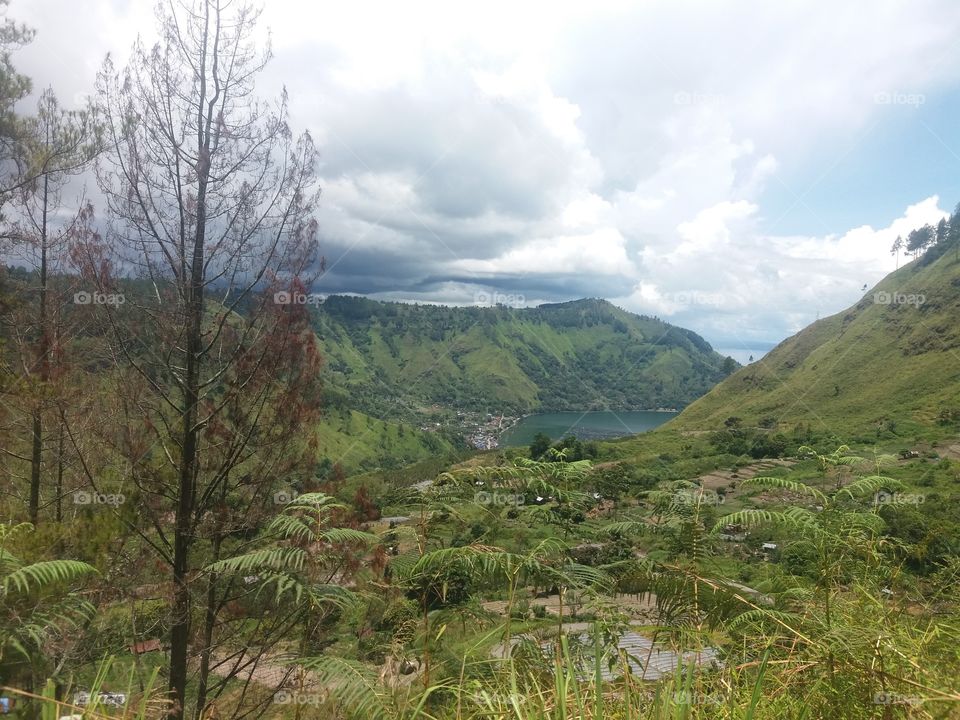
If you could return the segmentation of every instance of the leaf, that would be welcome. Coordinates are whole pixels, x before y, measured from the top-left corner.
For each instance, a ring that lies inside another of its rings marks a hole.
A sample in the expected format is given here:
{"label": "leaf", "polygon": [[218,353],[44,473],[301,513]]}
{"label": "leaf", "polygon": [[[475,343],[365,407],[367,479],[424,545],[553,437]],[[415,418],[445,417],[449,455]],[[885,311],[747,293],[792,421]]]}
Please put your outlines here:
{"label": "leaf", "polygon": [[2,587],[5,593],[10,593],[11,587],[19,592],[27,592],[33,589],[41,589],[58,582],[70,582],[91,574],[97,574],[97,570],[88,564],[79,561],[67,560],[53,560],[38,562],[18,569],[5,576],[2,582]]}

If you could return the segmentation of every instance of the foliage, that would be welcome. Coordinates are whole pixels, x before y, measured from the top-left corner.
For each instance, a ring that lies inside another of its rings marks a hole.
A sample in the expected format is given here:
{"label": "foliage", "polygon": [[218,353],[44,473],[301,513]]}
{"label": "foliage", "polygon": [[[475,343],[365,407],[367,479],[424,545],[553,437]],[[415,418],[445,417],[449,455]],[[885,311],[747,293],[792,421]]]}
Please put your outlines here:
{"label": "foliage", "polygon": [[86,563],[64,559],[42,560],[26,563],[11,548],[16,542],[20,542],[33,531],[32,526],[25,524],[11,526],[0,523],[0,681],[4,678],[14,663],[36,664],[42,661],[47,645],[53,638],[72,631],[89,619],[95,608],[89,601],[70,591],[70,585],[95,573],[95,569]]}
{"label": "foliage", "polygon": [[405,408],[434,405],[484,411],[581,410],[590,406],[642,410],[660,407],[682,407],[698,397],[724,376],[724,360],[701,337],[651,317],[633,315],[601,300],[584,300],[525,309],[427,306],[378,302],[360,297],[330,296],[318,307],[314,321],[333,386],[344,389],[361,410],[380,416],[395,414]]}

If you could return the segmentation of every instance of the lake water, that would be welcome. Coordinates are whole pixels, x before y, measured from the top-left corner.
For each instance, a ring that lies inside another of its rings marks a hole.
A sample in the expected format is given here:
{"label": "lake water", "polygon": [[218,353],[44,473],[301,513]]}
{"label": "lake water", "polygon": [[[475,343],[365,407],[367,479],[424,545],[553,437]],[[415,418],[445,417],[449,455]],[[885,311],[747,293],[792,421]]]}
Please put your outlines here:
{"label": "lake water", "polygon": [[571,434],[582,440],[609,438],[640,433],[655,428],[675,416],[677,412],[653,412],[649,411],[615,412],[599,411],[595,412],[565,412],[539,413],[525,417],[501,436],[500,441],[501,446],[516,446],[529,445],[537,433],[544,433],[554,441]]}

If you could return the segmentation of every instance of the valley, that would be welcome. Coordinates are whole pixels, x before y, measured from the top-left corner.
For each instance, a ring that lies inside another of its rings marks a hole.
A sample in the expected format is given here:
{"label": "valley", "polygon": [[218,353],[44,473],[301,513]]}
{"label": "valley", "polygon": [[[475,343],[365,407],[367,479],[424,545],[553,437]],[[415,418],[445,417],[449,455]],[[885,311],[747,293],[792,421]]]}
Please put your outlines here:
{"label": "valley", "polygon": [[[514,696],[505,683],[522,683],[525,698],[542,697],[548,686],[516,663],[552,663],[567,683],[595,676],[581,709],[620,702],[605,688],[630,688],[637,703],[656,706],[659,688],[694,699],[703,714],[722,704],[749,705],[753,684],[772,682],[775,670],[763,670],[747,685],[716,684],[740,666],[778,646],[781,662],[814,667],[824,652],[844,660],[846,675],[870,686],[873,645],[848,647],[831,639],[838,633],[887,633],[923,663],[897,663],[885,670],[889,693],[928,693],[924,702],[948,712],[959,701],[949,681],[952,602],[936,595],[953,586],[959,561],[960,413],[955,412],[960,385],[947,316],[960,307],[957,259],[946,253],[902,268],[867,294],[924,288],[927,310],[861,303],[782,342],[760,361],[733,372],[682,411],[490,412],[487,401],[518,408],[539,395],[475,396],[475,410],[436,402],[471,364],[418,371],[403,390],[409,413],[382,420],[350,406],[353,389],[364,399],[367,386],[338,365],[315,376],[326,403],[312,427],[312,472],[266,482],[266,505],[240,486],[230,491],[243,505],[226,511],[251,540],[223,532],[219,557],[205,553],[206,572],[236,579],[221,590],[233,605],[221,618],[206,675],[224,705],[243,707],[265,703],[266,717],[294,717],[298,708],[330,718],[357,706],[385,719],[445,678],[493,667],[498,695],[456,695],[504,713]],[[133,668],[169,663],[166,607],[170,589],[115,540],[127,526],[160,538],[132,512],[140,497],[131,492],[115,504],[67,505],[59,523],[44,508],[39,526],[82,556],[95,572],[109,574],[122,562],[131,590],[102,591],[83,631],[60,650],[75,663],[68,697],[88,698],[103,690],[104,703],[141,695],[123,679]],[[357,340],[350,353],[356,375],[387,388],[412,360],[415,345],[398,341],[390,362]],[[879,690],[838,699],[826,673],[809,693],[805,684],[791,687],[769,706],[773,714],[793,706],[795,694],[855,717]],[[248,620],[277,607],[298,624],[296,651],[288,633],[248,628]],[[944,637],[910,636],[914,618],[936,617]],[[592,302],[575,304],[574,327],[599,308],[602,318],[618,312]],[[381,320],[353,320],[353,339],[383,333]],[[7,552],[32,554],[21,529],[4,535]],[[304,315],[303,321],[334,334],[330,321]],[[13,662],[6,671],[25,679],[29,668]],[[897,381],[881,382],[887,365],[897,365]],[[863,576],[848,575],[838,563],[857,563]],[[933,387],[910,377],[914,372],[939,378]],[[88,487],[69,473],[71,494]],[[240,509],[259,518],[253,525],[241,520]],[[194,659],[189,672],[204,675],[204,665]],[[815,381],[824,366],[834,383]],[[311,604],[301,605],[298,592],[311,592]]]}
{"label": "valley", "polygon": [[685,3],[264,3],[230,0],[108,1],[0,0],[0,717],[34,720],[960,720],[960,207],[943,209],[956,184],[960,6],[941,0],[836,6]]}

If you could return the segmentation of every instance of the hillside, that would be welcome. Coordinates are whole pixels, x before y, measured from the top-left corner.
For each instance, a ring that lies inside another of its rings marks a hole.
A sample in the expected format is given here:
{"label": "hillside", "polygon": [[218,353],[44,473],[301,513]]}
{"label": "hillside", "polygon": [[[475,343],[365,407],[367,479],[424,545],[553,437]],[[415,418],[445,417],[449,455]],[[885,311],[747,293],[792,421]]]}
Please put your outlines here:
{"label": "hillside", "polygon": [[438,432],[427,432],[398,422],[384,421],[353,410],[342,408],[326,408],[317,430],[318,436],[318,447],[322,449],[323,457],[342,466],[347,472],[377,468],[391,469],[435,457],[444,457],[455,449],[450,438]]}
{"label": "hillside", "polygon": [[819,433],[832,432],[847,437],[898,434],[923,426],[954,427],[960,411],[960,263],[954,249],[944,253],[930,253],[888,275],[853,307],[818,321],[781,343],[760,361],[741,369],[694,403],[666,427],[682,431],[718,429],[728,417],[741,417],[744,424],[779,425],[782,430],[804,424]]}
{"label": "hillside", "polygon": [[518,412],[596,408],[627,410],[686,406],[724,377],[724,359],[698,335],[656,319],[628,313],[603,300],[587,299],[526,309],[430,306],[378,302],[359,297],[331,296],[319,307],[315,316],[330,385],[349,397],[354,406],[379,417],[401,417],[431,405],[478,410]]}

